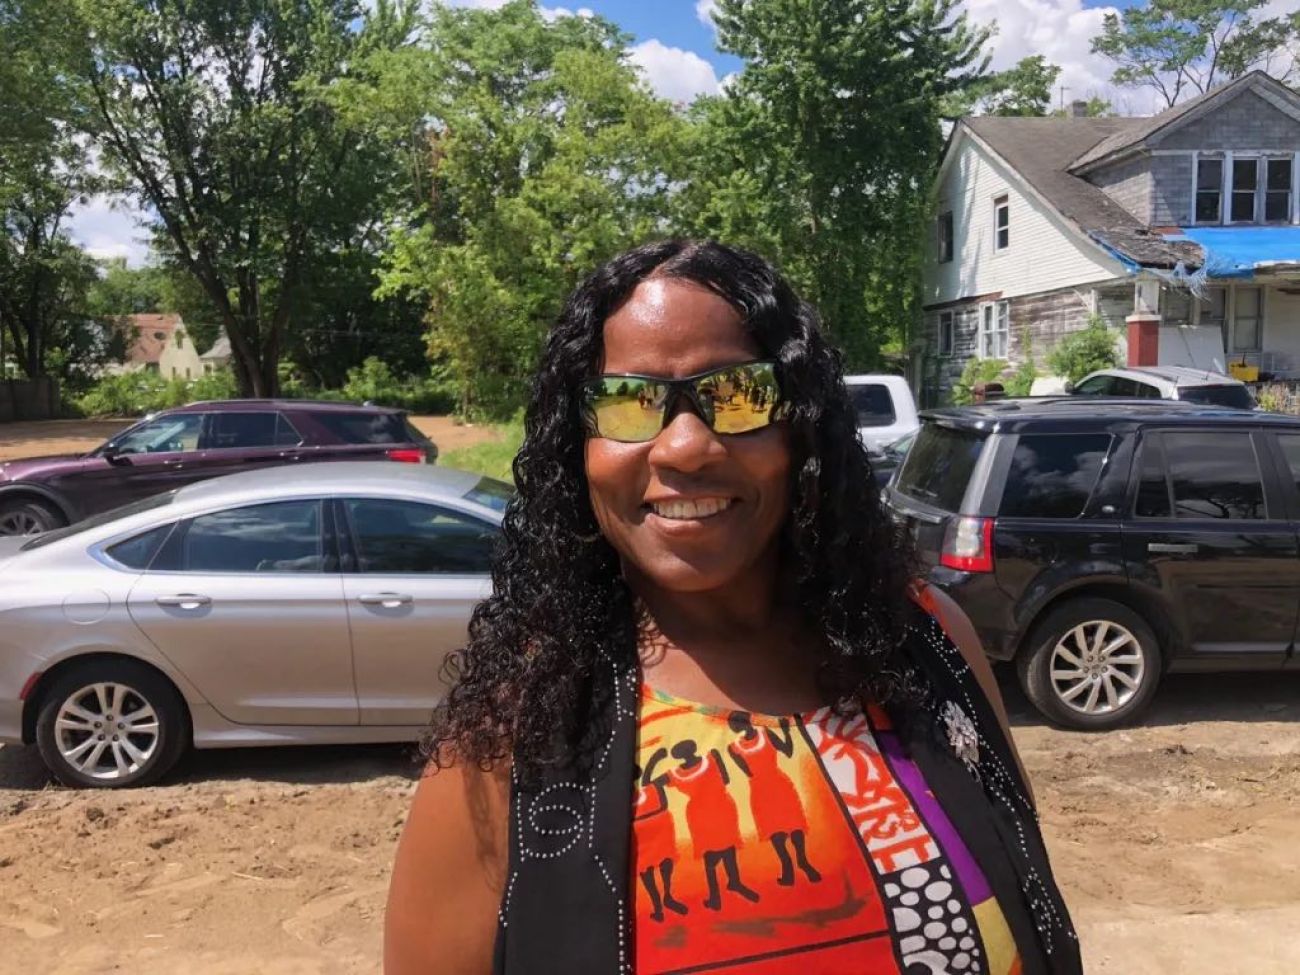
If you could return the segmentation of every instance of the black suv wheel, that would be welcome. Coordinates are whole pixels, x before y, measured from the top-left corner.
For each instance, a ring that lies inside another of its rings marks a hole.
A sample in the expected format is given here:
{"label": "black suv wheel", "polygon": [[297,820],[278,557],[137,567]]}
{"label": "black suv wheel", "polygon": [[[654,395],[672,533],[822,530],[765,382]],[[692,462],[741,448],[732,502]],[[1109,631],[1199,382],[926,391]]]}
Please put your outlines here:
{"label": "black suv wheel", "polygon": [[1033,704],[1048,718],[1065,726],[1088,730],[1102,730],[1119,726],[1135,718],[1147,706],[1156,689],[1162,668],[1158,643],[1150,626],[1132,609],[1116,601],[1096,597],[1075,599],[1052,610],[1034,631],[1018,659],[1017,668],[1023,689]]}

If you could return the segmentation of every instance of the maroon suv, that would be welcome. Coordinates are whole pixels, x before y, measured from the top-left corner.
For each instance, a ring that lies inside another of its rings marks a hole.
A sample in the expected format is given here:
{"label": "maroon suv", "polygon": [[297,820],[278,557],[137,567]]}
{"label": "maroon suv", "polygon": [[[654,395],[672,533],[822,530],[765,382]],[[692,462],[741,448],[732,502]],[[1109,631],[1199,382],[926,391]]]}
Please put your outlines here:
{"label": "maroon suv", "polygon": [[0,535],[26,534],[48,530],[117,506],[199,480],[261,467],[317,461],[372,459],[434,464],[438,448],[409,422],[403,410],[335,403],[273,400],[206,401],[152,414],[87,454],[54,456],[0,463]]}

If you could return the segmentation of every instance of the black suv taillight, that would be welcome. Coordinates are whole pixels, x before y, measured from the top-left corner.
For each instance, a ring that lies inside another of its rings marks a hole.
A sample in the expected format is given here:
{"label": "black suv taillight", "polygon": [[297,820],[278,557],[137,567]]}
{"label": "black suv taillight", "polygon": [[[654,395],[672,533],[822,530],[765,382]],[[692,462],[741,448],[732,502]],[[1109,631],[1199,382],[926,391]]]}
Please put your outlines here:
{"label": "black suv taillight", "polygon": [[959,516],[950,520],[946,529],[939,564],[956,570],[977,573],[988,573],[994,571],[993,546],[993,536],[994,520],[990,518]]}

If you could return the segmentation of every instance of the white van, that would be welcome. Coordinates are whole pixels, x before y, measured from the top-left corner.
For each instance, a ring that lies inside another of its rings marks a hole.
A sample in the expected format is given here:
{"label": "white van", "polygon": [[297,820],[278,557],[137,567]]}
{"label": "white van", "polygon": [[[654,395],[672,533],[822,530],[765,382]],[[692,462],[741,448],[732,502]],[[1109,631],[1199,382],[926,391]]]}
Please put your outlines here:
{"label": "white van", "polygon": [[844,378],[852,401],[857,412],[859,436],[869,450],[880,453],[886,445],[920,429],[914,397],[905,379],[899,376],[881,374],[848,375]]}

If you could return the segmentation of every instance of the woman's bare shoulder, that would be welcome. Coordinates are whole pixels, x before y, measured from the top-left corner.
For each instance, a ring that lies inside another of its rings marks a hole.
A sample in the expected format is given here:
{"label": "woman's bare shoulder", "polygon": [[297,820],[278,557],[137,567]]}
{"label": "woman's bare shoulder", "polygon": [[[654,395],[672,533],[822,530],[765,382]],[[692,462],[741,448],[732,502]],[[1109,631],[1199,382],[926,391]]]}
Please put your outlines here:
{"label": "woman's bare shoulder", "polygon": [[490,975],[498,911],[508,867],[509,771],[505,762],[488,770],[454,761],[444,767],[428,766],[419,782],[397,852],[392,874],[385,924],[384,975]]}

